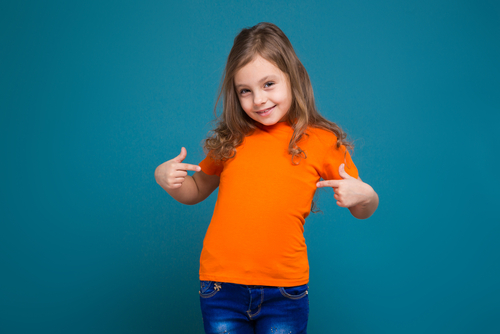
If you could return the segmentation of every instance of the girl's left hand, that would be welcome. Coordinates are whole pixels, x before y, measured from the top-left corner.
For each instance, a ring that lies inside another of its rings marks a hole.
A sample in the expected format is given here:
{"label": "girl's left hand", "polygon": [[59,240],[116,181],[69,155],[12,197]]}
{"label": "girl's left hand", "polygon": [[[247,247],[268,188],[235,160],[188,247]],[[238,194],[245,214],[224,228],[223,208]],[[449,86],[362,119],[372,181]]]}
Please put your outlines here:
{"label": "girl's left hand", "polygon": [[341,207],[350,208],[360,204],[365,205],[369,203],[375,192],[371,186],[351,176],[345,172],[344,164],[339,165],[339,175],[343,178],[340,180],[328,180],[320,181],[316,184],[318,188],[323,187],[332,187],[334,191],[334,197],[337,201],[337,205]]}

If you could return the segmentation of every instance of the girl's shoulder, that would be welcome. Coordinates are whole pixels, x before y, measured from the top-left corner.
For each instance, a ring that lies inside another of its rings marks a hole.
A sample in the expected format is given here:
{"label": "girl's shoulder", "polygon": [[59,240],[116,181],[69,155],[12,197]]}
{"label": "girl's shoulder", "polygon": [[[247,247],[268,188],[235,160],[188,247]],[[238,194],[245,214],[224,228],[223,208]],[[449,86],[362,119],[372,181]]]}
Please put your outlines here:
{"label": "girl's shoulder", "polygon": [[309,126],[307,129],[306,134],[308,136],[309,140],[318,143],[328,146],[336,145],[337,141],[337,137],[333,132],[323,128],[313,126]]}

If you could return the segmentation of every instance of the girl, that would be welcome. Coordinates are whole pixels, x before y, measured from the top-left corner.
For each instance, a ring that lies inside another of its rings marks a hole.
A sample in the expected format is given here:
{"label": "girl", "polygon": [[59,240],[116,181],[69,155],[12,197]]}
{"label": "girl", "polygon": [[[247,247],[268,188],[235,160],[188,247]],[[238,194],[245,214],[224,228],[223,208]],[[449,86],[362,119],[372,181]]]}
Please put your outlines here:
{"label": "girl", "polygon": [[[354,217],[361,219],[370,217],[378,206],[378,197],[372,187],[362,181],[347,149],[353,146],[345,141],[346,135],[336,124],[323,118],[316,109],[312,88],[307,72],[297,57],[289,40],[277,26],[269,23],[261,23],[239,33],[229,54],[217,103],[222,99],[222,112],[212,136],[205,140],[204,146],[208,153],[199,166],[183,163],[187,153],[183,147],[179,156],[160,165],[155,172],[156,181],[176,200],[185,204],[195,204],[205,199],[219,186],[219,193],[211,222],[205,237],[200,262],[200,301],[206,333],[306,333],[309,306],[308,293],[309,268],[303,230],[305,219],[310,212],[315,190],[319,187],[332,187],[338,205],[349,209]],[[186,174],[188,170],[196,172],[192,177]]]}

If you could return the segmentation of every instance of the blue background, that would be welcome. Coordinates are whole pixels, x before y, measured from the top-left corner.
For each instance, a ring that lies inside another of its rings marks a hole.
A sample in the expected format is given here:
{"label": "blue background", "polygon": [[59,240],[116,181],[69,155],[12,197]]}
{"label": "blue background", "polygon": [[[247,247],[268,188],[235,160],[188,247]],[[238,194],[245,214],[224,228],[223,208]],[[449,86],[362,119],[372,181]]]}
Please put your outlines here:
{"label": "blue background", "polygon": [[0,6],[1,209],[0,252],[0,332],[7,333],[202,333],[202,322],[198,302],[198,259],[217,194],[194,207],[178,204],[154,182],[155,167],[179,154],[181,146],[188,148],[187,162],[197,163],[204,157],[200,143],[212,126],[213,107],[221,74],[234,37],[241,29],[263,21],[274,22],[286,33],[310,74],[319,108],[325,116],[341,125],[355,142],[354,159],[363,180],[374,186],[380,197],[380,208],[370,220],[356,221],[346,209],[337,208],[330,189],[319,193],[319,204],[324,214],[311,215],[305,225],[311,268],[309,333],[500,333],[500,258],[498,204],[498,163],[500,112],[500,7],[497,1],[218,1],[75,1],[11,1]]}

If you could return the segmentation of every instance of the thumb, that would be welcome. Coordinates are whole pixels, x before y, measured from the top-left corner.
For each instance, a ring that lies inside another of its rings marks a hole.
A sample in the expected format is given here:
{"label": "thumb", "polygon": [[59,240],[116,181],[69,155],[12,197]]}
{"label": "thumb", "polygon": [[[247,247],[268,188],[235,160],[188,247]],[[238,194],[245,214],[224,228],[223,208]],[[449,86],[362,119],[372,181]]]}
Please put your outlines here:
{"label": "thumb", "polygon": [[187,154],[187,152],[185,148],[183,147],[182,146],[180,154],[176,157],[173,160],[180,163],[181,162],[186,158]]}
{"label": "thumb", "polygon": [[354,178],[348,174],[345,170],[345,165],[343,162],[339,167],[339,174],[341,178],[342,176],[342,179],[347,179],[352,178],[350,179]]}

